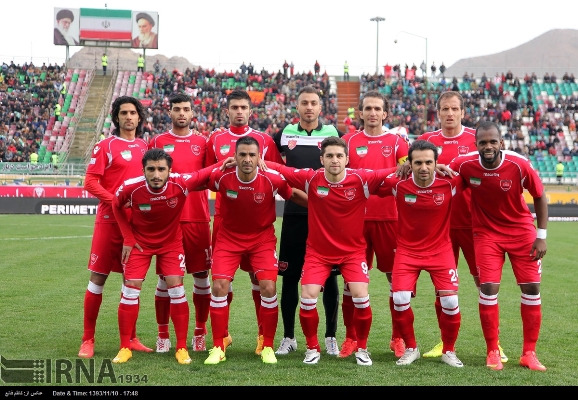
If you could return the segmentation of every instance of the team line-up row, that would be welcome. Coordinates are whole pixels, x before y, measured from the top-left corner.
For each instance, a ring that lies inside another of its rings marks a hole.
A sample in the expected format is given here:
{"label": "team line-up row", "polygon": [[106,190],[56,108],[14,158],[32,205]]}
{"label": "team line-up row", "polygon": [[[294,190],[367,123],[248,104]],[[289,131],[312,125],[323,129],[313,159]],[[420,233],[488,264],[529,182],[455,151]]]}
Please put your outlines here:
{"label": "team line-up row", "polygon": [[[296,306],[306,343],[305,364],[317,364],[321,357],[318,330],[317,298],[323,288],[326,320],[325,346],[328,354],[344,358],[354,354],[358,365],[373,365],[367,345],[372,319],[369,291],[369,270],[374,264],[389,279],[392,331],[390,346],[398,358],[396,365],[409,365],[421,356],[415,337],[411,302],[421,270],[430,273],[435,289],[435,308],[442,341],[423,356],[440,358],[449,366],[464,367],[454,351],[461,321],[458,299],[457,260],[461,249],[479,292],[479,314],[487,351],[486,366],[500,371],[507,359],[500,346],[498,292],[506,253],[521,291],[523,345],[519,365],[533,370],[546,371],[535,355],[542,317],[540,296],[541,262],[546,253],[547,204],[542,183],[527,159],[504,149],[499,127],[493,122],[481,121],[475,130],[460,124],[464,114],[463,100],[459,92],[443,92],[436,105],[442,129],[422,135],[410,145],[403,137],[382,128],[389,115],[389,99],[375,90],[362,95],[357,112],[363,128],[343,136],[331,125],[320,124],[321,98],[314,87],[303,87],[298,94],[299,123],[286,126],[272,137],[248,127],[252,101],[245,91],[235,89],[227,97],[228,128],[214,132],[208,139],[189,130],[193,115],[190,98],[182,93],[170,96],[171,130],[154,137],[149,144],[139,138],[145,115],[141,102],[129,96],[116,98],[111,109],[114,134],[96,144],[86,175],[85,188],[100,200],[89,261],[90,280],[84,298],[84,330],[79,357],[94,357],[96,323],[104,285],[111,271],[123,273],[124,282],[118,312],[121,349],[112,362],[126,363],[135,351],[155,351],[143,345],[136,334],[140,290],[154,255],[159,278],[154,299],[158,330],[156,352],[170,351],[169,318],[174,324],[177,362],[191,364],[187,343],[190,310],[182,280],[185,273],[193,274],[195,327],[191,345],[194,351],[206,351],[207,322],[210,316],[213,345],[204,364],[218,364],[226,360],[226,348],[233,342],[228,330],[229,310],[233,295],[231,283],[238,268],[250,274],[258,328],[256,352],[266,364],[277,363],[277,357],[298,349],[294,333]],[[340,350],[336,342],[338,295],[336,270],[344,277],[342,312],[346,336]],[[276,194],[286,200],[277,257],[274,225]],[[217,192],[212,233],[206,189]],[[524,188],[533,196],[538,230],[522,195]],[[273,350],[280,309],[284,327],[283,339],[277,350]],[[277,278],[282,275],[282,298],[277,300]]]}

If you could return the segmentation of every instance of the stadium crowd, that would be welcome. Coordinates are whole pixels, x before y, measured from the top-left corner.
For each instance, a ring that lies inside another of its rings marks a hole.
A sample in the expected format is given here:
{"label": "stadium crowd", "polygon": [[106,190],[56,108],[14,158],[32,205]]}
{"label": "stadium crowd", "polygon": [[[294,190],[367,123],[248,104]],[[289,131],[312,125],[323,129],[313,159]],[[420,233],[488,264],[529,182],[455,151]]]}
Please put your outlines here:
{"label": "stadium crowd", "polygon": [[[506,128],[504,136],[510,143],[509,149],[528,156],[543,152],[563,160],[578,154],[578,144],[575,115],[578,111],[578,98],[575,94],[563,96],[558,84],[575,82],[574,74],[565,74],[560,80],[553,74],[546,73],[540,81],[554,83],[553,99],[545,99],[544,104],[534,104],[533,84],[539,78],[533,73],[520,78],[508,71],[490,78],[485,73],[479,78],[475,78],[473,73],[449,79],[442,73],[428,79],[426,72],[419,77],[415,67],[403,69],[397,65],[390,69],[391,73],[375,75],[368,74],[360,76],[360,94],[376,89],[387,95],[391,104],[391,115],[385,128],[405,127],[411,137],[416,137],[427,131],[439,129],[436,113],[437,98],[443,91],[452,90],[460,92],[465,100],[463,125],[473,128],[481,120],[494,121]],[[149,102],[147,120],[143,129],[145,141],[171,128],[168,98],[171,93],[178,92],[189,94],[194,99],[194,113],[193,128],[207,135],[214,130],[229,125],[225,110],[227,92],[234,88],[263,93],[261,102],[255,102],[249,125],[272,136],[287,125],[299,121],[296,109],[296,95],[300,88],[311,84],[323,95],[322,123],[337,125],[337,96],[331,89],[329,75],[325,73],[282,71],[270,72],[263,69],[259,72],[244,63],[235,71],[217,73],[214,69],[201,68],[169,71],[157,62],[154,66],[152,88],[147,88],[144,96]],[[49,119],[59,98],[65,74],[65,65],[36,66],[32,64],[16,65],[3,63],[0,75],[0,162],[29,162],[31,152],[37,152]],[[564,125],[570,133],[573,143],[561,142]],[[526,99],[520,92],[521,82],[525,83],[528,90]],[[359,121],[353,119],[351,130],[359,128]],[[534,138],[526,141],[526,134]]]}
{"label": "stadium crowd", "polygon": [[54,114],[54,109],[60,98],[65,75],[65,65],[48,65],[37,66],[30,64],[17,65],[13,63],[8,64],[2,63],[0,74],[0,162],[30,162],[30,154],[38,151],[50,117]]}

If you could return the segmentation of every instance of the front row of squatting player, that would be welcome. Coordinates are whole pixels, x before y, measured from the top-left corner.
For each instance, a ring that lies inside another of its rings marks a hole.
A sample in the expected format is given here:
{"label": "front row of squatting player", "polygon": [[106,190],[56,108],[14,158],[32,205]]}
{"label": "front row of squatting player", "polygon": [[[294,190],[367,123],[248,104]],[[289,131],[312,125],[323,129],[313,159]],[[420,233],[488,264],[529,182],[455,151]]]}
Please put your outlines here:
{"label": "front row of squatting player", "polygon": [[[374,90],[363,94],[358,110],[364,129],[346,136],[326,136],[319,145],[320,169],[287,167],[277,153],[273,139],[247,126],[252,104],[246,92],[233,90],[226,100],[231,127],[206,139],[189,130],[192,113],[190,97],[181,94],[170,97],[173,128],[148,144],[136,137],[146,116],[142,105],[132,97],[120,97],[113,103],[112,117],[116,132],[96,145],[87,171],[86,188],[100,200],[89,263],[90,278],[84,301],[84,330],[79,357],[93,358],[95,329],[105,282],[111,271],[124,273],[122,293],[118,310],[120,350],[112,362],[123,363],[132,358],[132,351],[152,352],[136,336],[140,290],[154,254],[159,279],[154,300],[158,326],[157,352],[168,352],[171,346],[168,331],[169,318],[173,323],[176,339],[176,359],[183,365],[191,362],[187,347],[189,308],[182,280],[186,271],[194,276],[195,333],[192,342],[193,351],[205,351],[206,323],[210,314],[213,346],[204,364],[217,364],[226,360],[226,349],[233,342],[228,329],[233,277],[239,266],[251,275],[258,331],[256,352],[265,364],[278,362],[273,347],[278,320],[276,239],[274,228],[276,195],[307,208],[308,237],[302,275],[299,318],[306,341],[305,364],[317,364],[321,357],[318,332],[317,298],[335,265],[344,278],[343,315],[347,335],[338,357],[354,354],[358,365],[373,365],[367,348],[372,316],[368,286],[374,251],[379,271],[385,272],[389,282],[392,323],[391,349],[397,354],[396,365],[409,365],[419,358],[411,300],[421,270],[429,272],[436,291],[435,308],[442,342],[423,356],[439,356],[448,366],[463,367],[454,350],[461,322],[458,298],[457,256],[461,247],[479,292],[479,314],[487,351],[486,366],[500,371],[507,359],[500,346],[498,294],[506,253],[521,291],[523,345],[520,366],[544,372],[535,352],[542,318],[540,294],[541,261],[546,252],[547,205],[541,180],[525,158],[503,149],[499,126],[492,122],[481,122],[475,131],[462,126],[463,100],[457,92],[444,92],[437,105],[442,130],[426,133],[409,145],[397,135],[381,130],[389,109],[388,99]],[[210,235],[206,188],[217,193],[219,204],[219,225]],[[382,254],[383,237],[392,237],[393,232],[395,258]],[[524,188],[533,196],[538,230],[522,195]],[[369,211],[388,201],[389,217]],[[471,207],[471,216],[458,216]]]}

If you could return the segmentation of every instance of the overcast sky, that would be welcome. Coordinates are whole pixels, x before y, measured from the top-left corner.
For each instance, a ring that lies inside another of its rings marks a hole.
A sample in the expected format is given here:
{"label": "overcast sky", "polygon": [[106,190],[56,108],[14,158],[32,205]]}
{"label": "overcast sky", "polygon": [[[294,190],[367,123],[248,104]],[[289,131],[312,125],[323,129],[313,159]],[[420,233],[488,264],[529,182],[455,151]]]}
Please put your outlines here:
{"label": "overcast sky", "polygon": [[[448,68],[459,59],[493,54],[519,46],[552,29],[577,29],[578,0],[552,0],[540,3],[516,0],[452,1],[411,0],[407,1],[359,0],[341,2],[312,0],[268,1],[259,0],[245,1],[194,1],[125,0],[109,1],[77,0],[29,0],[6,2],[3,6],[2,30],[4,34],[0,50],[0,61],[14,61],[19,64],[29,61],[62,63],[66,57],[66,46],[53,46],[54,8],[99,8],[156,11],[159,16],[159,50],[147,50],[147,55],[182,56],[194,64],[219,70],[236,70],[242,62],[253,64],[257,69],[278,70],[285,61],[294,63],[297,71],[312,70],[316,59],[329,74],[342,74],[345,60],[349,63],[351,76],[375,71],[377,66],[381,72],[385,64],[420,64],[426,57],[427,41],[427,65],[444,63]],[[386,18],[383,22],[371,22],[372,17]],[[69,47],[71,56],[82,47]]]}

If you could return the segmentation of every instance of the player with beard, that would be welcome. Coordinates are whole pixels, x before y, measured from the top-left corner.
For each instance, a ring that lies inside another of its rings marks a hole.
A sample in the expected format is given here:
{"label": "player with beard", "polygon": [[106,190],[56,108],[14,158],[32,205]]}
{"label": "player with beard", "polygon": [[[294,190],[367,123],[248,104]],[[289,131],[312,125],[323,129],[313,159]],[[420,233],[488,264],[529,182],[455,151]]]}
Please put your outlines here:
{"label": "player with beard", "polygon": [[[191,192],[187,197],[186,203],[181,215],[181,227],[183,234],[183,242],[187,273],[192,274],[194,283],[193,288],[192,298],[195,309],[195,327],[192,343],[193,351],[206,351],[205,336],[207,334],[206,325],[209,316],[210,292],[209,270],[212,264],[212,254],[208,197],[207,190]],[[200,170],[205,166],[207,145],[205,137],[196,134],[189,128],[193,117],[192,105],[190,97],[184,94],[176,94],[169,97],[170,113],[172,124],[172,129],[154,137],[150,143],[149,148],[161,148],[173,158],[172,171],[178,173],[187,173]],[[156,352],[167,352],[171,346],[168,326],[169,320],[170,300],[164,278],[159,276],[155,297],[155,306],[158,329],[158,334],[156,348]]]}
{"label": "player with beard", "polygon": [[[499,126],[493,122],[484,121],[476,128],[476,144],[478,152],[455,158],[449,167],[458,172],[471,190],[472,226],[474,237],[474,247],[479,273],[480,288],[479,297],[479,311],[482,329],[487,347],[486,366],[493,370],[502,370],[503,366],[499,350],[499,316],[498,295],[506,253],[510,260],[516,281],[522,293],[520,306],[523,336],[522,355],[519,362],[521,366],[540,371],[547,370],[538,360],[535,352],[542,320],[540,287],[543,258],[547,250],[546,238],[547,234],[548,207],[543,185],[538,175],[527,159],[514,152],[504,150]],[[533,198],[538,230],[534,225],[534,219],[522,195],[526,189]]]}
{"label": "player with beard", "polygon": [[[130,96],[120,96],[112,104],[111,116],[115,128],[110,136],[95,145],[86,174],[85,189],[100,200],[96,217],[88,267],[90,274],[89,282],[84,298],[84,329],[78,358],[92,358],[94,354],[96,323],[102,301],[103,289],[110,272],[123,273],[121,261],[123,238],[112,208],[115,192],[125,179],[139,175],[142,171],[141,159],[147,148],[146,142],[136,137],[142,132],[142,124],[146,117],[144,108],[138,100]],[[128,346],[131,350],[150,352],[153,350],[142,344],[136,335],[136,319],[132,329],[132,334]]]}
{"label": "player with beard", "polygon": [[[260,153],[262,159],[280,163],[284,162],[272,139],[269,135],[255,130],[249,127],[249,118],[252,112],[251,105],[251,98],[245,90],[233,90],[227,97],[227,107],[226,111],[229,121],[228,129],[218,131],[212,134],[208,141],[206,165],[210,165],[234,156],[236,142],[240,137],[250,136],[256,139],[259,145]],[[250,274],[252,285],[252,297],[254,302],[258,327],[257,344],[255,353],[260,356],[263,346],[263,338],[262,329],[259,319],[259,310],[261,302],[261,297],[259,283],[253,273],[253,269],[247,258],[243,256],[240,268]],[[215,214],[213,218],[212,245],[215,249],[215,242],[221,222],[221,214],[220,209],[221,195],[217,192],[215,203]],[[225,348],[231,344],[232,340],[227,328],[225,343]],[[233,296],[232,283],[229,287],[228,303],[231,303]]]}
{"label": "player with beard", "polygon": [[[130,334],[138,315],[138,301],[143,283],[153,257],[156,256],[157,272],[164,277],[170,299],[170,316],[173,322],[176,338],[176,358],[179,364],[191,364],[187,348],[187,339],[189,320],[189,308],[183,283],[186,259],[184,255],[182,233],[180,225],[181,215],[188,194],[199,187],[207,185],[213,166],[185,174],[171,173],[172,157],[161,149],[155,148],[147,151],[142,159],[143,175],[126,180],[118,189],[113,204],[113,210],[123,235],[122,261],[124,268],[124,285],[118,309],[118,321],[120,337],[120,351],[112,361],[116,363],[125,363],[133,356],[130,347]],[[131,211],[130,221],[124,211],[127,206]]]}

